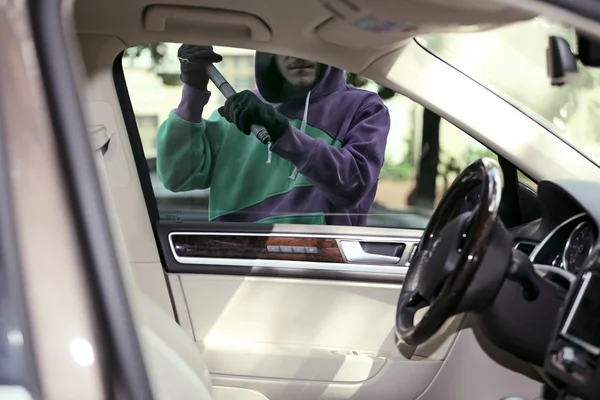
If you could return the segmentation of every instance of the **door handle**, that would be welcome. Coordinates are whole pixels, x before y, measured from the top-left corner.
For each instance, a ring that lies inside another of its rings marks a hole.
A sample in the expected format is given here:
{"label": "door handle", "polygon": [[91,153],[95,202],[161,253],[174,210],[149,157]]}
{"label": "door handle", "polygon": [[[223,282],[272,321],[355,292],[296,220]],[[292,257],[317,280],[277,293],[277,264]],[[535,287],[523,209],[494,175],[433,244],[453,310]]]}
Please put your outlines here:
{"label": "door handle", "polygon": [[340,243],[341,250],[347,262],[351,263],[374,264],[398,264],[400,261],[400,257],[383,255],[370,253],[365,252],[360,242],[358,241],[342,240]]}

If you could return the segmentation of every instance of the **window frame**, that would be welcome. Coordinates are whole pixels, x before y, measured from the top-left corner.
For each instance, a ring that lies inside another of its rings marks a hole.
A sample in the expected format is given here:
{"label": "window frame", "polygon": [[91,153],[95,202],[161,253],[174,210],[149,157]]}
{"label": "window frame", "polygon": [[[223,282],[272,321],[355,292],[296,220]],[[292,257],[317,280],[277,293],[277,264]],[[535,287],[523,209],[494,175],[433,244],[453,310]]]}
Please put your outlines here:
{"label": "window frame", "polygon": [[160,219],[160,216],[157,201],[153,191],[150,173],[145,156],[141,137],[139,133],[134,111],[125,77],[123,66],[123,58],[125,51],[122,51],[115,59],[113,63],[112,74],[116,92],[125,126],[132,151],[137,173],[142,189],[144,199],[149,218],[153,228]]}
{"label": "window frame", "polygon": [[104,347],[97,356],[118,368],[107,369],[108,363],[103,367],[107,380],[119,382],[124,396],[133,400],[152,399],[152,390],[133,316],[119,264],[118,258],[90,144],[74,71],[71,64],[70,53],[61,22],[61,4],[60,0],[44,1],[31,1],[31,24],[37,58],[44,85],[45,98],[60,157],[62,171],[68,196],[65,200],[71,205],[72,218],[79,245],[78,251],[83,255],[81,262],[86,264],[85,270],[87,277],[85,288],[90,292],[90,300],[97,312],[94,318],[98,325],[98,334],[102,335]]}

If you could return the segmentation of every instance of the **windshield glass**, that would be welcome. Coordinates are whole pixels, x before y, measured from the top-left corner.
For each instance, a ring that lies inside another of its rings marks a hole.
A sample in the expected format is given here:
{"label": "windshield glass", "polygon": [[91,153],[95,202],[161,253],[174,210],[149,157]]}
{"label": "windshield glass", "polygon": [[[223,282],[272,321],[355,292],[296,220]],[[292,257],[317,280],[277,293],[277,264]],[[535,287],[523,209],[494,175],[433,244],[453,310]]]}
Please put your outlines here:
{"label": "windshield glass", "polygon": [[514,24],[482,32],[423,36],[417,38],[417,42],[431,52],[505,99],[577,149],[597,164],[600,164],[600,109],[600,88],[596,82],[600,76],[599,69],[585,67],[579,63],[579,73],[573,80],[562,86],[552,86],[547,75],[546,53],[549,35],[557,35],[567,40],[576,55],[576,37],[573,29],[539,19]]}

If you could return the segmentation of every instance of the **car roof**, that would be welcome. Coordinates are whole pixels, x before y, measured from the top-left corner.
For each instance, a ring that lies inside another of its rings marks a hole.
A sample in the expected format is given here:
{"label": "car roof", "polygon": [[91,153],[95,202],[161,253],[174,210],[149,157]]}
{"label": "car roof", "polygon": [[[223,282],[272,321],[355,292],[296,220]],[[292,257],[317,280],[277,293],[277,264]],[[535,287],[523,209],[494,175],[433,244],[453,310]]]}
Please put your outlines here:
{"label": "car roof", "polygon": [[377,59],[401,49],[406,42],[416,35],[430,33],[485,29],[512,22],[532,18],[532,14],[489,0],[312,0],[308,1],[280,0],[249,1],[245,0],[164,0],[158,5],[149,0],[75,0],[75,14],[77,30],[82,34],[98,34],[116,36],[127,46],[151,42],[181,42],[239,47],[297,56],[333,65],[354,72],[362,72]]}

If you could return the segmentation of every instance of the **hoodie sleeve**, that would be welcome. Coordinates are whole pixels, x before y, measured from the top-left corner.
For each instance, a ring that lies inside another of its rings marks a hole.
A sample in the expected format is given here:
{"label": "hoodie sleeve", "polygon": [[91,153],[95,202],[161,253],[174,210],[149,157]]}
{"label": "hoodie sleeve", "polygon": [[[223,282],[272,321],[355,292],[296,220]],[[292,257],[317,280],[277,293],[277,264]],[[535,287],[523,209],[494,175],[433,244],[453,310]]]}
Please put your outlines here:
{"label": "hoodie sleeve", "polygon": [[157,174],[159,179],[167,189],[176,192],[206,188],[210,186],[214,165],[220,149],[223,135],[229,124],[215,111],[208,120],[202,119],[203,108],[207,103],[211,93],[200,91],[185,85],[183,91],[181,103],[160,126],[157,135]]}
{"label": "hoodie sleeve", "polygon": [[210,91],[199,90],[188,85],[184,84],[182,92],[182,97],[180,103],[174,113],[183,120],[190,122],[199,123],[202,121],[203,110],[209,100],[211,95]]}
{"label": "hoodie sleeve", "polygon": [[337,148],[328,144],[324,140],[312,138],[290,125],[280,139],[276,141],[271,148],[274,153],[293,163],[299,172],[303,175],[316,187],[323,191],[328,199],[337,207],[345,209],[351,209],[356,208],[362,199],[377,181],[384,161],[385,148],[390,127],[389,109],[380,101],[368,103],[356,112],[341,148]]}

